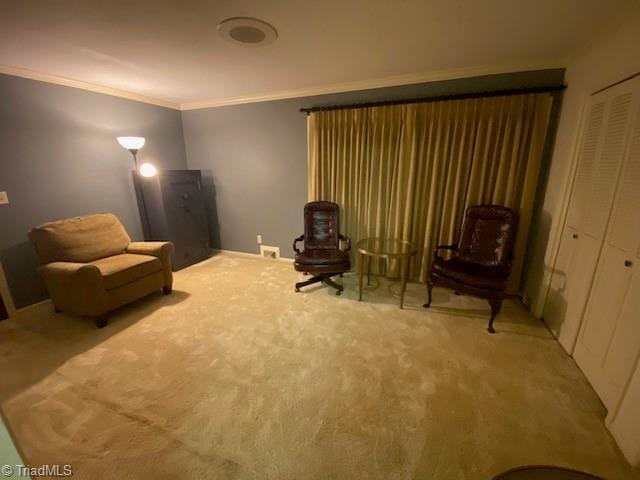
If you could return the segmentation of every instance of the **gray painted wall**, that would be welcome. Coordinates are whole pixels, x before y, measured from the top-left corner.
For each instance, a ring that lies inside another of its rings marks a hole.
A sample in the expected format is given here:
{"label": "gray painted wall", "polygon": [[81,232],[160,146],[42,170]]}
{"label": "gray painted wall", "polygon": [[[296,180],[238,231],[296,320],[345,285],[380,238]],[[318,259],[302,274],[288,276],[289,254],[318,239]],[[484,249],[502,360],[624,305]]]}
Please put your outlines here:
{"label": "gray painted wall", "polygon": [[117,144],[115,137],[122,135],[146,136],[147,142],[139,154],[139,161],[149,161],[163,168],[187,168],[180,112],[111,96],[0,74],[0,191],[8,191],[10,205],[0,205],[0,256],[16,306],[22,307],[48,297],[36,270],[37,258],[27,238],[27,231],[40,223],[73,216],[108,211],[117,214],[134,240],[142,237],[131,174],[133,167],[131,154]]}
{"label": "gray painted wall", "polygon": [[202,169],[209,192],[209,202],[214,234],[211,243],[217,248],[254,253],[258,251],[256,235],[261,233],[265,244],[279,246],[283,257],[292,257],[291,243],[294,237],[302,233],[302,207],[307,199],[307,153],[306,116],[298,111],[302,107],[341,104],[501,90],[506,89],[557,85],[563,83],[564,69],[555,69],[478,77],[320,96],[187,111],[182,112],[184,134],[189,168]]}

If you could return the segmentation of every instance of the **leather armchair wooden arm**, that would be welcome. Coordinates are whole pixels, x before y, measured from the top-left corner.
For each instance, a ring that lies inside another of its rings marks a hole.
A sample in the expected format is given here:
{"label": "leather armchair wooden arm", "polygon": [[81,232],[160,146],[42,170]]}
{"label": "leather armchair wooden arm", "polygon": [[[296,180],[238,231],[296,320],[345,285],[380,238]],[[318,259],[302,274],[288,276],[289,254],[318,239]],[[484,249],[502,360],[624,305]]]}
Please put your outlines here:
{"label": "leather armchair wooden arm", "polygon": [[351,249],[351,242],[350,238],[345,236],[341,234],[339,234],[338,237],[339,239],[347,244],[347,247],[342,251],[350,251]]}
{"label": "leather armchair wooden arm", "polygon": [[440,249],[441,250],[447,250],[452,251],[454,252],[458,250],[458,244],[454,244],[450,245],[438,245],[434,250],[434,255],[435,257],[440,259],[442,258],[439,254]]}

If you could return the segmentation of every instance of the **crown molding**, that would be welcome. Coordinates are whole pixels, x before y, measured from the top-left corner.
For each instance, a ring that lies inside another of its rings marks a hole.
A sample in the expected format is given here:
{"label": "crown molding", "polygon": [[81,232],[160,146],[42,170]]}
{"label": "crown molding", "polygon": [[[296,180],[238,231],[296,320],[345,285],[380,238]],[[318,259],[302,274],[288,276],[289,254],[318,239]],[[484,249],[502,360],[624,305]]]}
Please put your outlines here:
{"label": "crown molding", "polygon": [[546,62],[492,66],[487,66],[442,70],[434,72],[395,76],[376,79],[297,89],[279,91],[256,95],[244,96],[212,100],[181,103],[180,110],[184,111],[270,101],[313,96],[406,85],[489,75],[548,69],[566,68],[566,63],[563,59]]}
{"label": "crown molding", "polygon": [[567,63],[564,59],[544,62],[510,64],[452,69],[406,75],[393,76],[376,79],[350,82],[328,85],[278,91],[261,94],[190,102],[178,103],[172,101],[150,97],[127,91],[35,71],[18,67],[0,65],[0,74],[16,76],[108,95],[182,111],[202,109],[253,103],[340,93],[438,81],[517,72],[561,68],[565,68]]}
{"label": "crown molding", "polygon": [[22,68],[3,65],[0,65],[0,74],[4,74],[24,78],[40,81],[53,84],[70,87],[140,102],[177,110],[180,110],[180,104],[162,99],[158,99],[119,89],[72,79]]}

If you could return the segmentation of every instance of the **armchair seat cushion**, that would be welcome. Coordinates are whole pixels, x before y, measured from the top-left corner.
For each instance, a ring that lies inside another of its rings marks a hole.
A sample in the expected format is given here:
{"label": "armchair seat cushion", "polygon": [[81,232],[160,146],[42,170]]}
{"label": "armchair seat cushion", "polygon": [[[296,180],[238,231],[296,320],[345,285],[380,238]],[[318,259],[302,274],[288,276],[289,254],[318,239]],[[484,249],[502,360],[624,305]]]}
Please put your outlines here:
{"label": "armchair seat cushion", "polygon": [[295,263],[302,265],[323,265],[350,264],[349,252],[336,249],[313,249],[311,250],[306,250],[295,255]]}
{"label": "armchair seat cushion", "polygon": [[447,260],[435,258],[432,265],[432,272],[443,277],[474,287],[482,289],[501,291],[505,288],[509,272],[502,267],[486,266],[480,264],[468,262],[456,258]]}
{"label": "armchair seat cushion", "polygon": [[162,271],[162,262],[156,257],[146,255],[132,254],[125,253],[99,259],[89,263],[97,267],[102,275],[104,284],[106,290],[111,290],[117,288],[154,273]]}

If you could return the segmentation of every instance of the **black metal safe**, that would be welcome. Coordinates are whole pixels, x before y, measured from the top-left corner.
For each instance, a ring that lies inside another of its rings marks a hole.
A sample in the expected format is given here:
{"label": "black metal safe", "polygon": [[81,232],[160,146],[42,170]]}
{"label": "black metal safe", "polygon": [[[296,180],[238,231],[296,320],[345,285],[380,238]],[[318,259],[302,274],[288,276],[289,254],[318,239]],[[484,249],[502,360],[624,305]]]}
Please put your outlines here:
{"label": "black metal safe", "polygon": [[201,170],[159,170],[156,176],[145,177],[134,171],[134,182],[145,241],[172,241],[175,245],[176,250],[173,257],[173,270],[179,270],[209,257],[211,253],[209,241],[209,229],[202,183]]}

